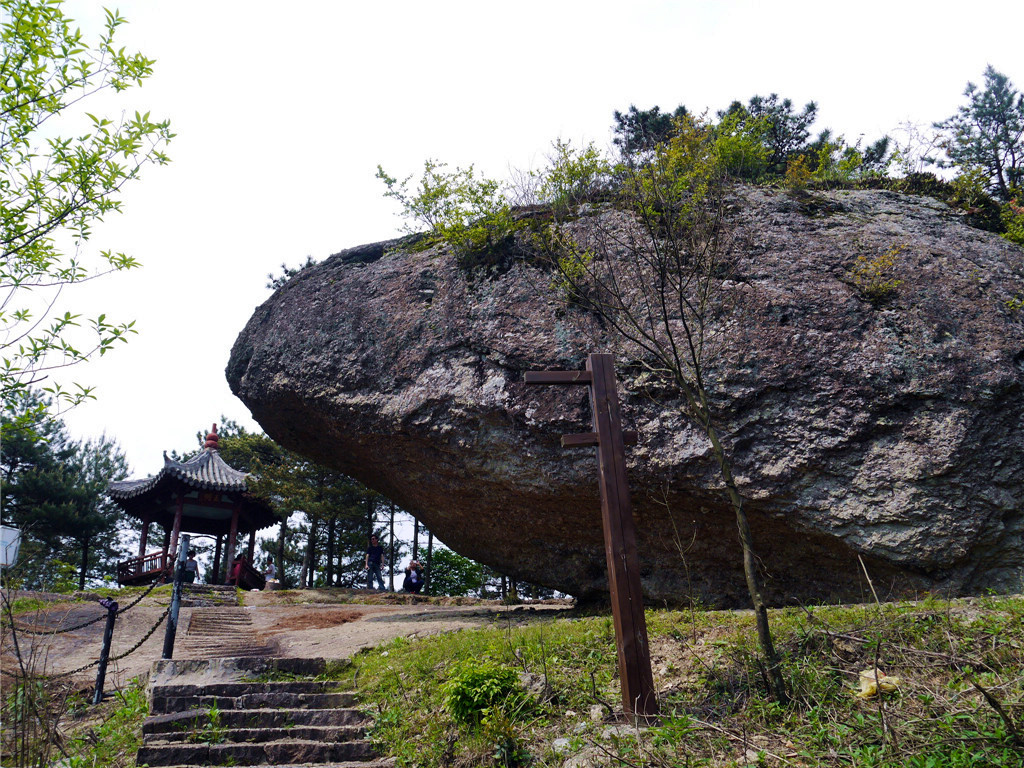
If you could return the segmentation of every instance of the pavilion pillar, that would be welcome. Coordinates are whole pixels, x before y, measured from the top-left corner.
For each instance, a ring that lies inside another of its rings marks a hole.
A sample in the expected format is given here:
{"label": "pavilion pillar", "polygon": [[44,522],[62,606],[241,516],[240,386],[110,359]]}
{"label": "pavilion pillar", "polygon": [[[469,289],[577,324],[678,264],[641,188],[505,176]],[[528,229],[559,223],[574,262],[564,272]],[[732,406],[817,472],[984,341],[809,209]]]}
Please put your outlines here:
{"label": "pavilion pillar", "polygon": [[231,522],[227,541],[225,549],[225,558],[227,566],[227,575],[230,576],[230,572],[235,556],[235,550],[241,501],[235,504],[232,513]]}
{"label": "pavilion pillar", "polygon": [[247,553],[248,560],[250,564],[254,564],[254,558],[256,534],[256,530],[254,526],[250,533],[248,544]]}
{"label": "pavilion pillar", "polygon": [[143,516],[143,525],[140,538],[139,557],[143,557],[146,553],[149,529],[151,522],[151,514],[148,513]]}
{"label": "pavilion pillar", "polygon": [[164,528],[164,534],[162,548],[163,554],[166,559],[168,553],[170,537],[170,531],[168,528]]}
{"label": "pavilion pillar", "polygon": [[216,542],[212,573],[212,579],[209,583],[221,583],[221,572],[220,568],[221,562],[221,555],[222,537],[218,534],[215,538]]}
{"label": "pavilion pillar", "polygon": [[177,553],[178,541],[182,522],[184,499],[184,492],[179,492],[171,536],[170,547],[171,552]]}

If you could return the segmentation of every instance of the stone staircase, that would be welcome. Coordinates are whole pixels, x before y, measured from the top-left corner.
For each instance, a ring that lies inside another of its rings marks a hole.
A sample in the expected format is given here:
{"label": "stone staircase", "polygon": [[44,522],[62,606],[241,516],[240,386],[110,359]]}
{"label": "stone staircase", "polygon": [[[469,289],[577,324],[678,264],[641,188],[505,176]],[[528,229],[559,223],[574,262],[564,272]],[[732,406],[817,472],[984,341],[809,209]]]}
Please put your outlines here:
{"label": "stone staircase", "polygon": [[175,657],[189,659],[275,656],[276,648],[253,630],[251,618],[247,610],[238,604],[237,590],[232,586],[188,585],[183,587],[182,606],[194,606],[186,631],[175,651]]}
{"label": "stone staircase", "polygon": [[[386,768],[392,761],[376,759],[371,743],[365,738],[368,718],[354,707],[355,693],[341,690],[341,682],[310,679],[322,675],[329,667],[323,659],[280,659],[247,657],[231,659],[160,661],[154,667],[150,714],[143,726],[144,743],[137,755],[137,765],[164,766],[312,766],[338,768]],[[225,681],[224,677],[243,677]],[[263,678],[245,680],[244,676]]]}
{"label": "stone staircase", "polygon": [[239,605],[237,589],[233,586],[227,585],[184,584],[182,588],[182,607],[209,607],[226,605],[235,606]]}

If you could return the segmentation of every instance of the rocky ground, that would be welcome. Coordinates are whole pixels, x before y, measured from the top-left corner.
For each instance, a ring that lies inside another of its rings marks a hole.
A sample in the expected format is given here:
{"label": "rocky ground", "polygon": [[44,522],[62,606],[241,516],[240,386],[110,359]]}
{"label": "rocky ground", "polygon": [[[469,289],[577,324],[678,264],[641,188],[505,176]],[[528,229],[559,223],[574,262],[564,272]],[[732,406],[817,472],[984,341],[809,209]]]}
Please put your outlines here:
{"label": "rocky ground", "polygon": [[[254,636],[275,648],[275,655],[294,658],[311,657],[342,658],[400,636],[417,637],[511,620],[518,624],[548,612],[568,609],[571,601],[549,601],[516,607],[474,598],[428,598],[354,590],[325,589],[315,590],[243,593],[242,604],[251,619]],[[104,620],[72,632],[40,636],[18,633],[18,641],[23,658],[32,658],[37,670],[56,675],[73,671],[97,659],[101,648]],[[115,626],[111,652],[113,658],[131,648],[153,627],[171,600],[168,587],[157,590],[119,617]],[[46,608],[17,615],[17,626],[28,629],[53,629],[78,625],[105,612],[94,600],[67,602],[67,596],[53,596]],[[166,626],[162,624],[139,648],[123,659],[110,662],[106,687],[117,687],[149,671],[153,661],[161,658]],[[192,615],[199,608],[181,608],[175,650],[187,645],[186,639]],[[9,632],[4,631],[1,649],[3,669],[13,669],[16,664]],[[73,674],[72,678],[85,689],[95,685],[96,666]]]}

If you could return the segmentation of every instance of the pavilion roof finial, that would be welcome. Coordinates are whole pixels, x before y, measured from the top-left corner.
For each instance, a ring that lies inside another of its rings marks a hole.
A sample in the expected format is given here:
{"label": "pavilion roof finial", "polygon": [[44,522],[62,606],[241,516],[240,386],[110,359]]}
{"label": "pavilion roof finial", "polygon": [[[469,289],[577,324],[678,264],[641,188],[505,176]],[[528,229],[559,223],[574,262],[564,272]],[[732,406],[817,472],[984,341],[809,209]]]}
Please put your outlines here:
{"label": "pavilion roof finial", "polygon": [[218,443],[217,426],[214,422],[212,426],[211,431],[207,436],[204,446],[205,449],[211,451],[218,450]]}

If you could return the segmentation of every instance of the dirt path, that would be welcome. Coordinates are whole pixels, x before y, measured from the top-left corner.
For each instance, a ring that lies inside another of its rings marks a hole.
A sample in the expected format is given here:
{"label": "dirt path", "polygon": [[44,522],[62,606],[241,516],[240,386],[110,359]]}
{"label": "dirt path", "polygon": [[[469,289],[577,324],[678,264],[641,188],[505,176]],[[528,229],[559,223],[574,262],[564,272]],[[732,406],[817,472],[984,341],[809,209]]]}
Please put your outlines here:
{"label": "dirt path", "polygon": [[[569,606],[568,601],[553,601],[524,606],[505,607],[494,601],[427,599],[393,595],[365,595],[371,604],[350,602],[365,598],[358,592],[335,590],[314,590],[244,594],[245,609],[253,621],[253,631],[276,647],[278,656],[342,658],[351,656],[363,648],[376,646],[399,636],[411,638],[508,621],[519,624],[546,617]],[[52,674],[67,673],[98,659],[104,623],[100,621],[69,633],[38,637],[19,633],[18,640],[22,656],[35,658],[37,668]],[[163,614],[170,597],[159,595],[147,598],[117,619],[110,653],[115,657],[135,645]],[[41,629],[72,626],[106,613],[96,602],[55,603],[40,611],[17,616],[18,626]],[[132,678],[148,672],[153,662],[161,657],[165,632],[165,623],[135,651],[122,660],[112,661],[108,669],[107,688],[122,686]],[[10,632],[4,632],[2,644],[2,668],[11,670],[17,662],[12,653]],[[95,665],[71,678],[85,690],[95,684]],[[186,634],[193,608],[180,609],[178,638]],[[463,602],[469,604],[437,604],[441,602]]]}

